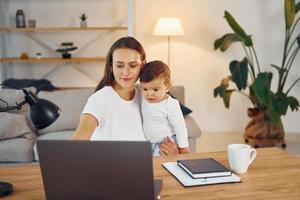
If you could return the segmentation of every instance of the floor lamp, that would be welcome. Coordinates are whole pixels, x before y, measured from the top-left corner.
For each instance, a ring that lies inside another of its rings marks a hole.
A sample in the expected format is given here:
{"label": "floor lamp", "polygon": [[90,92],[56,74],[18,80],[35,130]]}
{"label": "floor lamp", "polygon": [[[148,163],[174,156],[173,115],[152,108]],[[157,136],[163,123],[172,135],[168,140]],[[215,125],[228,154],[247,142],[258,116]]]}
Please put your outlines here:
{"label": "floor lamp", "polygon": [[184,31],[181,23],[179,19],[175,17],[160,17],[157,21],[153,34],[155,36],[167,36],[168,40],[168,65],[170,68],[170,37],[173,36],[177,36],[184,35]]}

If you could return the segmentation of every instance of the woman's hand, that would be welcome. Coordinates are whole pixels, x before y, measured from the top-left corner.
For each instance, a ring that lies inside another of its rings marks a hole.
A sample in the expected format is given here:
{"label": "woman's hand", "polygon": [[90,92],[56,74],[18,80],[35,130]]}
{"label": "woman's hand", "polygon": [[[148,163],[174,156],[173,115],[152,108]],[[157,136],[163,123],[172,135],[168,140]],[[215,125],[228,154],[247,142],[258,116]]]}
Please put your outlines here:
{"label": "woman's hand", "polygon": [[168,137],[162,142],[161,143],[159,147],[160,149],[160,155],[173,155],[178,154],[180,153],[178,145],[169,137]]}

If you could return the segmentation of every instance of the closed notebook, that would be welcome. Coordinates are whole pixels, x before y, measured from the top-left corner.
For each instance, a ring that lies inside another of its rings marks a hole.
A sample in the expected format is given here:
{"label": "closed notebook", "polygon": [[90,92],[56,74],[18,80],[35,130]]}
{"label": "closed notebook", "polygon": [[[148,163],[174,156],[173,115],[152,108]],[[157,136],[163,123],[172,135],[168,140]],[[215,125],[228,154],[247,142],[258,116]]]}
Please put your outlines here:
{"label": "closed notebook", "polygon": [[212,177],[229,176],[232,174],[231,170],[230,170],[225,167],[220,163],[212,158],[203,158],[205,159],[200,159],[178,160],[177,162],[180,167],[185,171],[193,178],[207,178]]}

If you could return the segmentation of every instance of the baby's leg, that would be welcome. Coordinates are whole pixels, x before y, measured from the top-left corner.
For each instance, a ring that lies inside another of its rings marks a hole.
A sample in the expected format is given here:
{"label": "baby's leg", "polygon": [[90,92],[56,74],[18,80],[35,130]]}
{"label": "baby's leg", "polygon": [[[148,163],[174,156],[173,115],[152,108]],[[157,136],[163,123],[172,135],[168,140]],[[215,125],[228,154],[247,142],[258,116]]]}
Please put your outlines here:
{"label": "baby's leg", "polygon": [[160,155],[160,151],[159,146],[160,143],[153,143],[151,144],[152,146],[152,155],[155,156],[159,156]]}

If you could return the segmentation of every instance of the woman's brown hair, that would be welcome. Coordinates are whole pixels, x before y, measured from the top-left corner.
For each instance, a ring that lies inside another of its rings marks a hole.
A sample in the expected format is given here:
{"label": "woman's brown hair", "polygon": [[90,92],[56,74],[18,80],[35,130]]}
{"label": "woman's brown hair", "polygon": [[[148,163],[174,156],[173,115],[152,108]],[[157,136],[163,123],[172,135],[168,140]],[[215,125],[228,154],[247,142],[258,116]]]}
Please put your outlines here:
{"label": "woman's brown hair", "polygon": [[104,75],[102,79],[95,89],[95,92],[101,89],[105,86],[112,86],[114,82],[115,78],[114,78],[112,70],[113,58],[113,52],[117,49],[124,48],[131,49],[136,51],[141,55],[141,59],[142,63],[144,63],[146,58],[145,53],[145,52],[142,46],[135,38],[131,37],[124,37],[119,39],[111,46],[111,47],[106,57],[106,63],[104,73]]}

